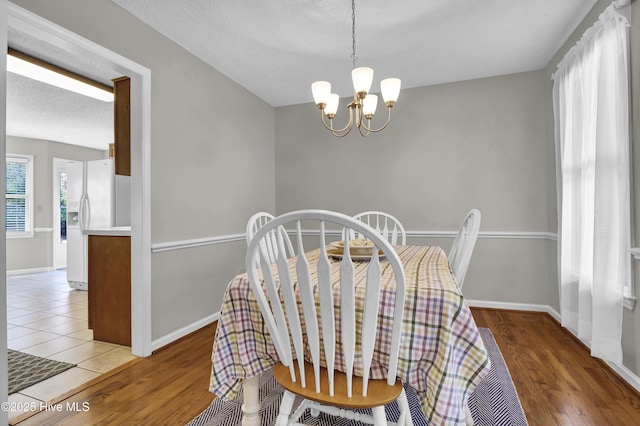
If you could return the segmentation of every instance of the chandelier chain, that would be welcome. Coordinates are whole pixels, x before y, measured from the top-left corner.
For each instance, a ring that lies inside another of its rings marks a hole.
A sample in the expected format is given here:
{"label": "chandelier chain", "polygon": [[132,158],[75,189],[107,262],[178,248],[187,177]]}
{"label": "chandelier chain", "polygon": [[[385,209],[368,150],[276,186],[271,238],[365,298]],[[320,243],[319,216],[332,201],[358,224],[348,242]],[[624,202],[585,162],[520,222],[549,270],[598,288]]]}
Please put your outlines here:
{"label": "chandelier chain", "polygon": [[355,69],[356,67],[356,58],[357,60],[356,51],[356,37],[355,33],[356,29],[355,16],[355,0],[352,0],[352,56],[351,54],[353,68]]}

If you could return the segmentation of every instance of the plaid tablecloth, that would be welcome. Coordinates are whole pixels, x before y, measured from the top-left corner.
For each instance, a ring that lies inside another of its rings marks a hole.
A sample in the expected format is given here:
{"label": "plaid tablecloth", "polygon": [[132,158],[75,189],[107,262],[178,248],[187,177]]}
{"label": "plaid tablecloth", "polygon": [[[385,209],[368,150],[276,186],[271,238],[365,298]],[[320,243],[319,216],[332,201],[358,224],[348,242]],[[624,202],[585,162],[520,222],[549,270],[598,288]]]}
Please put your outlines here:
{"label": "plaid tablecloth", "polygon": [[[468,395],[489,371],[490,361],[470,310],[456,284],[446,256],[439,246],[395,246],[404,266],[407,283],[407,293],[398,371],[398,376],[416,389],[423,402],[423,411],[433,425],[465,423],[465,404]],[[224,300],[213,346],[210,391],[225,399],[233,398],[241,388],[241,379],[254,376],[272,368],[278,358],[256,301],[251,291],[247,274],[237,276],[229,283]],[[385,269],[381,300],[384,308],[391,309],[395,294],[395,282],[389,267]],[[354,262],[357,283],[365,276],[366,262]],[[373,364],[371,378],[385,378],[385,369]],[[318,248],[307,255],[313,274],[319,253]],[[338,281],[339,261],[331,264],[334,278]]]}

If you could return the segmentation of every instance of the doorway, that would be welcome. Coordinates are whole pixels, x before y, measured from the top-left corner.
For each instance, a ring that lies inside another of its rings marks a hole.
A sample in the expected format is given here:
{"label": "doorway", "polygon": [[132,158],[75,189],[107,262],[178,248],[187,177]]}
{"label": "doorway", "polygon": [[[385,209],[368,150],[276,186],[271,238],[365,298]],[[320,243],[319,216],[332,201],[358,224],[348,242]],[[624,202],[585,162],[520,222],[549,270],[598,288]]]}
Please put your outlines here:
{"label": "doorway", "polygon": [[[150,109],[151,101],[151,73],[149,69],[114,52],[61,27],[10,2],[5,2],[0,5],[0,15],[4,15],[4,19],[0,19],[0,39],[8,46],[8,36],[14,30],[24,33],[37,42],[34,47],[48,45],[57,51],[67,53],[72,56],[83,58],[96,66],[111,70],[120,75],[128,75],[131,80],[131,177],[131,236],[132,268],[131,272],[132,286],[132,353],[139,356],[148,356],[152,353],[151,306],[151,246],[150,153],[151,119]],[[0,271],[1,287],[6,288],[6,266],[1,266]],[[4,154],[5,136],[3,133],[0,137],[0,154]],[[0,128],[6,128],[6,114],[0,114]],[[0,305],[0,315],[5,316],[7,307]],[[0,79],[0,88],[6,87],[5,79]],[[7,371],[2,368],[7,363],[0,363],[0,373]],[[3,163],[0,167],[0,173],[4,173]],[[0,243],[0,248],[5,239],[3,234]],[[6,69],[6,61],[2,61],[4,66],[0,68]],[[0,351],[6,346],[0,343]],[[6,256],[6,252],[0,251],[1,255]],[[0,95],[6,91],[0,90]]]}
{"label": "doorway", "polygon": [[53,239],[53,269],[59,269],[66,268],[67,262],[67,235],[66,231],[67,217],[67,176],[66,165],[68,160],[54,158],[53,163]]}

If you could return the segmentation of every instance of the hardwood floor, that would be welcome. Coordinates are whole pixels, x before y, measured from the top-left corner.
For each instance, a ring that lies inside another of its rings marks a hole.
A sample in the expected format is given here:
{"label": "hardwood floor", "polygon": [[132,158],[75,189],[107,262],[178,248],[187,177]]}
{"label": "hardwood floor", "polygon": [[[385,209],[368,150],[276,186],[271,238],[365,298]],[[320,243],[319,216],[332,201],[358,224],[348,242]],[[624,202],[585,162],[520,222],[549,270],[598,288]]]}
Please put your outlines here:
{"label": "hardwood floor", "polygon": [[[60,412],[52,411],[43,411],[19,423],[20,426],[67,425],[184,425],[209,406],[215,395],[208,391],[211,368],[211,354],[215,331],[215,323],[201,329],[156,352],[150,357],[139,359],[124,367],[114,374],[99,377],[78,392],[59,402],[63,408]],[[79,409],[75,411],[65,409],[68,403],[73,406],[74,401]],[[84,402],[87,410],[82,412]]]}
{"label": "hardwood floor", "polygon": [[530,425],[611,425],[640,425],[640,395],[613,372],[601,361],[590,356],[588,349],[546,313],[519,312],[471,308],[478,327],[488,327],[494,336],[508,367],[526,415]]}
{"label": "hardwood floor", "polygon": [[[547,314],[472,308],[477,325],[491,329],[509,368],[530,425],[640,425],[640,395],[619,378],[601,362],[591,357],[585,347],[575,339]],[[80,408],[87,402],[88,411],[44,411],[20,422],[20,426],[37,425],[184,425],[208,406],[214,397],[208,390],[211,363],[210,358],[216,325],[210,325],[153,354],[152,356],[127,365],[114,374],[96,380],[67,398],[61,404],[77,402]]]}

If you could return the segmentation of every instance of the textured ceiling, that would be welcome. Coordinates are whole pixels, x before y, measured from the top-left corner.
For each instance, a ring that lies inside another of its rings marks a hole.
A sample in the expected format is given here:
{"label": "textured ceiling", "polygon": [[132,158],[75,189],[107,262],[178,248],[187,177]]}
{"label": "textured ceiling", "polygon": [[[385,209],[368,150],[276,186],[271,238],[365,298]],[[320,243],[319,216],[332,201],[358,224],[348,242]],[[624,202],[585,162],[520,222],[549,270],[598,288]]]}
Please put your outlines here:
{"label": "textured ceiling", "polygon": [[[386,77],[400,77],[404,88],[416,87],[542,69],[597,0],[358,0],[356,7],[357,66],[371,66],[375,71],[373,92],[379,91],[379,81]],[[111,0],[273,106],[280,106],[311,102],[310,84],[316,80],[332,81],[334,92],[347,97],[351,92],[351,3],[347,0]],[[113,138],[113,106],[10,74],[8,74],[7,134],[83,145],[106,149]],[[107,84],[118,75],[21,33],[10,30],[9,46]]]}
{"label": "textured ceiling", "polygon": [[[100,101],[11,73],[7,73],[7,135],[61,142],[104,150],[108,150],[108,144],[113,142],[113,104]],[[111,79],[119,77],[118,73],[97,66],[83,57],[77,56],[11,28],[8,35],[9,46],[17,50],[112,87]]]}
{"label": "textured ceiling", "polygon": [[[597,0],[357,0],[356,5],[357,65],[375,68],[374,91],[379,91],[378,81],[387,77],[399,77],[406,88],[542,69]],[[236,0],[112,0],[117,4],[208,63],[273,106],[279,106],[311,102],[310,84],[316,80],[327,80],[333,83],[334,92],[346,97],[351,95],[351,3],[347,0],[274,0],[270,1]]]}
{"label": "textured ceiling", "polygon": [[104,150],[108,149],[108,144],[113,141],[113,103],[104,102],[26,78],[12,73],[7,73],[7,135],[55,141],[94,148]]}

